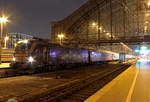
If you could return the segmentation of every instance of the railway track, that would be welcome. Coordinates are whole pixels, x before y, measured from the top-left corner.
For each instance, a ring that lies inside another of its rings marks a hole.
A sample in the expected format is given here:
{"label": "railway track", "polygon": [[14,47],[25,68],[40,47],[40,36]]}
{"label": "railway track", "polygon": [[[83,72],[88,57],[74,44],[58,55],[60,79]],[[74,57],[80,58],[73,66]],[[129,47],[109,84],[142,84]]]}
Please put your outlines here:
{"label": "railway track", "polygon": [[118,75],[125,70],[131,65],[127,64],[124,65],[119,65],[114,67],[113,70],[106,71],[102,73],[96,73],[85,78],[81,79],[77,79],[64,85],[57,87],[51,90],[48,90],[44,92],[38,93],[36,95],[32,96],[24,97],[17,100],[20,102],[82,102],[101,88],[113,79]]}
{"label": "railway track", "polygon": [[79,90],[74,91],[73,93],[67,96],[65,96],[62,98],[57,100],[57,102],[82,102],[87,99],[87,98],[95,93],[105,85],[113,79],[119,74],[123,71],[128,67],[129,67],[127,64],[126,66],[122,66],[122,67],[121,71],[120,69],[113,72],[109,74],[102,78],[98,78],[98,79],[93,81],[93,82],[88,85],[84,87]]}

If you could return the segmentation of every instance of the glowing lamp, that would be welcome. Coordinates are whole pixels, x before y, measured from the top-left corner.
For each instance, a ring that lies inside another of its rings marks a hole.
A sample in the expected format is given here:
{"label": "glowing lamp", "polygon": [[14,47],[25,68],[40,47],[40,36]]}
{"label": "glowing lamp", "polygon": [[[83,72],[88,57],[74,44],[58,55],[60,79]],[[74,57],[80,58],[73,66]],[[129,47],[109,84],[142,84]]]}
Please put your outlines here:
{"label": "glowing lamp", "polygon": [[8,40],[10,38],[6,36],[5,39],[6,40]]}
{"label": "glowing lamp", "polygon": [[24,40],[24,44],[25,42],[27,45],[28,41],[29,40]]}
{"label": "glowing lamp", "polygon": [[7,17],[1,17],[0,20],[1,23],[4,23],[8,21]]}
{"label": "glowing lamp", "polygon": [[16,61],[16,59],[17,58],[13,57],[13,61]]}
{"label": "glowing lamp", "polygon": [[28,60],[28,61],[32,63],[34,61],[33,57],[30,56]]}
{"label": "glowing lamp", "polygon": [[146,46],[142,46],[141,48],[142,50],[146,50],[148,48]]}
{"label": "glowing lamp", "polygon": [[63,38],[65,36],[63,34],[59,34],[58,36],[59,38]]}
{"label": "glowing lamp", "polygon": [[147,5],[150,6],[150,2],[148,2]]}
{"label": "glowing lamp", "polygon": [[92,26],[96,26],[96,23],[92,23]]}

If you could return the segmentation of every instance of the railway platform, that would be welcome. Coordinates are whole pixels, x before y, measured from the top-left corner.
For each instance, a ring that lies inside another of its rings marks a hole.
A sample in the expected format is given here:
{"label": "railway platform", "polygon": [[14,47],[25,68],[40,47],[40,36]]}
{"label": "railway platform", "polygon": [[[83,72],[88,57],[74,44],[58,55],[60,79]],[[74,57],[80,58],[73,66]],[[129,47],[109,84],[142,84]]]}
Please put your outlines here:
{"label": "railway platform", "polygon": [[105,86],[90,97],[86,100],[83,102],[150,102],[150,66],[149,68],[150,62],[138,62],[134,65],[133,65],[124,72],[117,77]]}

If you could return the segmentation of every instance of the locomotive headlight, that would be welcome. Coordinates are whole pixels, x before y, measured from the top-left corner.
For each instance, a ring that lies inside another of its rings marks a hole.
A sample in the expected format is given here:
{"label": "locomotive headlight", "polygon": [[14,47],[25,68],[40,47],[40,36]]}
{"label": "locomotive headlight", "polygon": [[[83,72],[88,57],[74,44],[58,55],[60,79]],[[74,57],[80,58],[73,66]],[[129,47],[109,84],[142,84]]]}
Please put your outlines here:
{"label": "locomotive headlight", "polygon": [[28,59],[28,61],[32,63],[34,60],[34,58],[30,56]]}
{"label": "locomotive headlight", "polygon": [[13,59],[14,63],[16,60],[16,58],[14,56]]}

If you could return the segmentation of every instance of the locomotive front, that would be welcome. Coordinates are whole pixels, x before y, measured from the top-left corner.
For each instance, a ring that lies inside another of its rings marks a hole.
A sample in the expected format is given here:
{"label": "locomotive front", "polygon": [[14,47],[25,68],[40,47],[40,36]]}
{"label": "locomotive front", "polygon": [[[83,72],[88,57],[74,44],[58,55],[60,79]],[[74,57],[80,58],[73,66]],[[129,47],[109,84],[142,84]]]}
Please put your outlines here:
{"label": "locomotive front", "polygon": [[23,41],[19,41],[16,45],[14,56],[13,60],[14,62],[12,64],[13,67],[18,68],[18,67],[25,68],[28,66],[26,65],[32,65],[30,64],[34,62],[34,59],[31,54],[32,45],[32,41],[28,40],[21,40]]}

